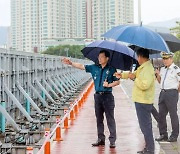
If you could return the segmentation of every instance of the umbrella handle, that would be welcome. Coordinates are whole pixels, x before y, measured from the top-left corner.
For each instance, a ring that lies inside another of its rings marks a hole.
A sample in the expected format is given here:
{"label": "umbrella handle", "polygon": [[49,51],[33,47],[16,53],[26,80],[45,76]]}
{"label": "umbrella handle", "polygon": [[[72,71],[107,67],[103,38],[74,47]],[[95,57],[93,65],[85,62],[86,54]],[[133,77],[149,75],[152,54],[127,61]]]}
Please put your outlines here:
{"label": "umbrella handle", "polygon": [[[131,67],[130,69],[132,73],[133,73],[136,67],[136,63],[135,65],[133,60],[132,58],[132,62]],[[135,46],[134,51],[133,58],[136,58],[135,57],[135,52],[139,49],[136,47]]]}
{"label": "umbrella handle", "polygon": [[134,73],[134,72],[136,68],[136,64],[134,64],[133,63],[131,72]]}

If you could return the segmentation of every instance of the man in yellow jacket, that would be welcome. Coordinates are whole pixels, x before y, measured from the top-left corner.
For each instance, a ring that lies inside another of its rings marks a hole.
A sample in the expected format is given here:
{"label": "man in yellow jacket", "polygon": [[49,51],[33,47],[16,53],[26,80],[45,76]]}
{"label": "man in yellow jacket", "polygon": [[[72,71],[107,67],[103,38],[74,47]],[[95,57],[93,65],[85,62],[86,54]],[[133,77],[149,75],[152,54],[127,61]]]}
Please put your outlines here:
{"label": "man in yellow jacket", "polygon": [[154,149],[155,149],[154,145],[154,141],[152,129],[152,124],[151,113],[153,105],[154,96],[155,90],[155,74],[154,69],[149,59],[149,50],[141,48],[137,51],[138,61],[140,65],[136,71],[132,73],[133,72],[127,73],[115,73],[116,77],[119,78],[127,79],[129,78],[134,81],[134,85],[132,95],[132,99],[135,103],[136,110],[140,128],[144,136],[145,142],[145,147],[142,151],[138,151],[137,153],[144,154],[154,154]]}

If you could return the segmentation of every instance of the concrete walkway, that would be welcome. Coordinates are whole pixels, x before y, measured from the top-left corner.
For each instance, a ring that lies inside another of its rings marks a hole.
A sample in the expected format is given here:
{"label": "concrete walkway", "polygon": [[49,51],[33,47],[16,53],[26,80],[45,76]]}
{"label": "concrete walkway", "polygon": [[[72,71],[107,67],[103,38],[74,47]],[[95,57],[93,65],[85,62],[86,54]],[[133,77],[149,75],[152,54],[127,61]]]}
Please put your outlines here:
{"label": "concrete walkway", "polygon": [[[178,139],[178,142],[171,143],[167,142],[160,142],[159,144],[161,152],[161,153],[168,154],[180,154],[180,136]],[[120,83],[122,83],[121,85],[123,89],[126,93],[129,96],[127,97],[131,97],[132,93],[132,91],[133,81],[128,80],[126,81]],[[157,82],[156,85],[155,96],[154,105],[158,110],[158,101],[160,90],[160,86]],[[157,123],[154,118],[152,118],[153,120],[153,130],[154,136],[155,138],[159,136],[159,131],[157,125]],[[170,136],[171,133],[171,123],[169,115],[168,114],[167,118],[168,130]],[[178,113],[180,119],[180,100],[179,98],[178,109]],[[156,141],[156,146],[158,146],[157,143]]]}
{"label": "concrete walkway", "polygon": [[[136,154],[137,150],[142,150],[144,146],[144,140],[139,128],[135,110],[134,105],[126,92],[119,86],[114,88],[113,92],[115,97],[115,105],[116,103],[115,112],[115,116],[117,128],[117,140],[115,149],[110,149],[108,139],[109,133],[105,120],[105,127],[106,143],[105,147],[92,147],[91,144],[96,141],[97,137],[96,130],[96,121],[94,111],[94,102],[93,95],[94,91],[93,90],[83,107],[76,118],[76,120],[71,122],[70,128],[64,131],[62,135],[64,141],[58,142],[53,141],[51,148],[52,154]],[[159,154],[159,145],[156,141],[156,154]]]}

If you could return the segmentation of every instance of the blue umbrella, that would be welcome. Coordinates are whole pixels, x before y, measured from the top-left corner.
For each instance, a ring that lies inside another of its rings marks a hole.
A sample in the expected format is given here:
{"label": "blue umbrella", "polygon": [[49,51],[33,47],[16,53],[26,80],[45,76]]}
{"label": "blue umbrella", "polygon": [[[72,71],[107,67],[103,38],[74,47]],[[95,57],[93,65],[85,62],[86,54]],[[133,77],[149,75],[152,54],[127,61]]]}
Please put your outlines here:
{"label": "blue umbrella", "polygon": [[[112,34],[112,32],[115,32],[121,28],[125,27],[126,26],[128,25],[121,25],[119,26],[113,27],[112,29],[108,31],[103,35],[102,36],[106,37],[107,38],[111,38]],[[106,36],[104,36],[104,35],[105,35]]]}
{"label": "blue umbrella", "polygon": [[122,25],[113,28],[104,34],[103,37],[111,38],[116,40],[132,44],[143,48],[155,50],[160,52],[162,51],[169,52],[169,49],[165,41],[164,40],[158,33],[154,32],[151,30],[142,26],[128,25],[126,25],[122,26]]}
{"label": "blue umbrella", "polygon": [[128,47],[123,44],[118,42],[114,42],[105,40],[99,40],[90,44],[82,50],[83,55],[87,58],[93,61],[97,64],[98,64],[98,56],[100,51],[104,49],[110,52],[110,57],[109,64],[114,67],[118,69],[125,70],[130,70],[132,67],[133,63],[137,63],[136,58],[137,57],[134,51]]}

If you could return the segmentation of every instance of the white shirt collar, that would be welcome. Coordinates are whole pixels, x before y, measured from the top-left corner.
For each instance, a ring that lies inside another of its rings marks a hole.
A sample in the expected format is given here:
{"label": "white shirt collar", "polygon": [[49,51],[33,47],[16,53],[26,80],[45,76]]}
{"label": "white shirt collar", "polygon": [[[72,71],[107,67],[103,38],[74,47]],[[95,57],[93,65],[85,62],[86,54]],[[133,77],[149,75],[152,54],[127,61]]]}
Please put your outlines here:
{"label": "white shirt collar", "polygon": [[[170,69],[174,68],[175,64],[173,63],[169,66],[169,70]],[[166,66],[165,68],[167,68]]]}

